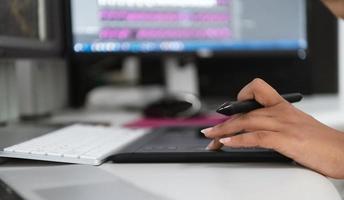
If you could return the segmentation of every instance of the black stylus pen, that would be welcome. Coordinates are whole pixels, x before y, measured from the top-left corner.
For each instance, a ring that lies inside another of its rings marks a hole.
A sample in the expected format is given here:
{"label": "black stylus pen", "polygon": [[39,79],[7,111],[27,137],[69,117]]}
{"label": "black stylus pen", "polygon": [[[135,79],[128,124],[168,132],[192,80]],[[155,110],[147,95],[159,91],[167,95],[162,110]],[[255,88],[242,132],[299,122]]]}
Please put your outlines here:
{"label": "black stylus pen", "polygon": [[[260,108],[264,107],[256,101],[254,100],[249,100],[245,101],[237,101],[227,102],[222,105],[215,111],[221,114],[229,116],[240,113],[246,113],[259,108]],[[298,93],[291,93],[289,94],[285,94],[281,95],[284,99],[291,103],[298,102],[303,98],[302,94]]]}

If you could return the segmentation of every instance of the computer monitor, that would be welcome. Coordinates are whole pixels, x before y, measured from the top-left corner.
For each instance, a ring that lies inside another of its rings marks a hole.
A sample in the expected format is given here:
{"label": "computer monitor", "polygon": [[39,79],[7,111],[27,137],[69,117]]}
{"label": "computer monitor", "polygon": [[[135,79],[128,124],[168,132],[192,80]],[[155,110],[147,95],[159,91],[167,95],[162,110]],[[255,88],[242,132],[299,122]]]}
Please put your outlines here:
{"label": "computer monitor", "polygon": [[197,71],[193,62],[187,62],[182,68],[177,67],[181,63],[175,58],[186,54],[207,57],[219,54],[260,54],[264,53],[277,54],[289,53],[297,55],[301,58],[305,58],[307,46],[307,6],[305,0],[256,0],[162,0],[71,0],[71,19],[74,53],[99,54],[134,54],[139,55],[146,54],[164,54],[175,56],[165,59],[167,84],[172,91],[182,90],[197,93]]}
{"label": "computer monitor", "polygon": [[60,13],[62,7],[58,1],[36,0],[2,0],[0,6],[0,57],[41,57],[46,55],[49,56],[61,54],[62,48],[62,34],[63,32]]}
{"label": "computer monitor", "polygon": [[[336,20],[325,8],[320,1],[304,0],[189,0],[70,0],[68,21],[69,35],[69,48],[75,69],[76,90],[80,89],[85,83],[84,76],[77,78],[80,73],[86,71],[88,63],[95,63],[96,58],[122,58],[129,55],[141,56],[143,61],[154,60],[141,70],[143,79],[150,79],[146,82],[160,82],[161,78],[157,74],[161,72],[160,67],[151,66],[159,59],[164,60],[167,83],[179,85],[184,87],[197,88],[191,78],[179,78],[185,76],[201,79],[201,93],[212,95],[225,95],[234,96],[242,86],[254,77],[258,76],[266,79],[282,91],[298,91],[308,94],[320,92],[335,92],[337,87],[336,76],[337,65],[336,52]],[[185,67],[175,67],[181,64]],[[83,100],[79,99],[77,105]],[[325,82],[320,80],[330,80]]]}

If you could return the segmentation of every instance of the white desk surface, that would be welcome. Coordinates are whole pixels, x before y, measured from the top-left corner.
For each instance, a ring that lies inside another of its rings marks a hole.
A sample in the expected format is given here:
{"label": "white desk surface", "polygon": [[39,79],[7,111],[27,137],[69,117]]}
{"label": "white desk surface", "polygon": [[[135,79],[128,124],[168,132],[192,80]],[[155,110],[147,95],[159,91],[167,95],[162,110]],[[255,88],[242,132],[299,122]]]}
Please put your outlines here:
{"label": "white desk surface", "polygon": [[[159,195],[168,199],[187,200],[193,199],[202,200],[214,199],[217,200],[225,199],[244,200],[258,199],[265,200],[288,200],[292,199],[313,200],[341,200],[340,196],[336,189],[329,179],[310,170],[291,164],[268,164],[246,163],[228,163],[216,164],[206,163],[184,164],[120,164],[106,163],[98,167],[98,168],[109,172],[145,190]],[[80,112],[79,114],[65,115],[61,115],[54,117],[55,121],[61,122],[72,121],[79,121],[81,116],[86,116],[85,121],[102,121],[104,118],[113,125],[118,125],[137,118],[140,116],[133,114],[126,115],[122,113],[104,114],[93,112]],[[318,108],[324,106],[319,106],[317,99],[312,105],[305,101],[303,105],[298,105],[306,111],[310,110],[314,112],[313,105]],[[343,127],[344,123],[337,123],[332,125]],[[325,118],[325,122],[333,120]],[[320,120],[322,115],[320,111]],[[4,167],[0,166],[0,170]]]}
{"label": "white desk surface", "polygon": [[[119,178],[131,185],[135,186],[143,191],[168,200],[227,200],[231,199],[236,200],[340,200],[341,198],[336,189],[329,179],[319,174],[307,169],[291,164],[237,163],[201,163],[179,164],[122,164],[106,163],[95,168],[109,172],[115,178]],[[28,162],[11,163],[0,166],[0,171],[18,168],[21,169],[44,166],[62,167],[67,165],[58,165],[53,163],[35,162],[26,161]]]}
{"label": "white desk surface", "polygon": [[220,200],[224,199],[245,200],[290,200],[294,199],[311,200],[339,200],[341,199],[337,191],[331,182],[327,178],[312,171],[295,166],[286,164],[255,164],[245,163],[237,164],[233,163],[213,164],[206,163],[194,164],[118,164],[106,163],[99,167],[145,190],[169,199],[188,200],[192,199],[203,200],[208,200],[213,199]]}

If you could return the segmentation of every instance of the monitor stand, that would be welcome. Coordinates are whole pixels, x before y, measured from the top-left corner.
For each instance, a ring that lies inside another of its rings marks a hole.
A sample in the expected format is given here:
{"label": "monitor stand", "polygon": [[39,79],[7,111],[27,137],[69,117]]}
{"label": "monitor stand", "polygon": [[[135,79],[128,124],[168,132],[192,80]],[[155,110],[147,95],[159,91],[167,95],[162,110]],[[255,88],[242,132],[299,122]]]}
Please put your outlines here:
{"label": "monitor stand", "polygon": [[198,96],[199,94],[199,87],[198,72],[196,66],[196,65],[192,59],[186,58],[170,57],[168,57],[164,59],[165,80],[167,92],[172,93],[191,93]]}

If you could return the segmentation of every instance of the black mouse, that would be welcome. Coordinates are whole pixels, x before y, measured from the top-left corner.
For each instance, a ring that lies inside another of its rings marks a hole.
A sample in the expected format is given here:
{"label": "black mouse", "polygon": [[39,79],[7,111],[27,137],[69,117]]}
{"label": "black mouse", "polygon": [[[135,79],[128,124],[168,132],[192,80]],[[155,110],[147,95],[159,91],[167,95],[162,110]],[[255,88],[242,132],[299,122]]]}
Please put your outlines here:
{"label": "black mouse", "polygon": [[169,94],[162,98],[149,104],[146,107],[143,111],[144,116],[151,118],[187,118],[195,116],[199,114],[200,114],[202,105],[201,104],[200,100],[194,95],[190,94],[172,94],[174,95]]}

